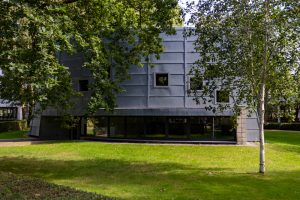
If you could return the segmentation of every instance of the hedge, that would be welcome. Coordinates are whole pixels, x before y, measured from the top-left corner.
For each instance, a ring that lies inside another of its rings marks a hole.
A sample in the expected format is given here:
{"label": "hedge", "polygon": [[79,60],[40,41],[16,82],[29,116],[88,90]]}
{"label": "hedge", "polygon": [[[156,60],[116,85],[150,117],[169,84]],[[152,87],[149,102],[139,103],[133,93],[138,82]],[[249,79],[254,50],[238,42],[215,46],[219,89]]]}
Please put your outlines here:
{"label": "hedge", "polygon": [[266,123],[264,126],[265,129],[270,129],[285,130],[295,130],[300,131],[300,123]]}
{"label": "hedge", "polygon": [[26,120],[20,120],[16,121],[0,121],[0,132],[14,131],[23,130],[27,129],[27,124]]}

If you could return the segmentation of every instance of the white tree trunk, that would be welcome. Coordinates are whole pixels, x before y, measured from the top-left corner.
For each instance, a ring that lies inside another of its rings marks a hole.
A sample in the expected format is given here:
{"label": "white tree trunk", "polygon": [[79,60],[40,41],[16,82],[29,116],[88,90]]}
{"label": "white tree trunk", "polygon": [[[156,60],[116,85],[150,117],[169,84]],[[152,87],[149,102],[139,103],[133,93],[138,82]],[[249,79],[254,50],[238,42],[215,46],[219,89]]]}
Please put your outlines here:
{"label": "white tree trunk", "polygon": [[265,97],[266,81],[267,75],[266,75],[268,63],[268,39],[269,41],[268,33],[269,13],[269,0],[266,0],[265,5],[265,28],[264,55],[264,62],[262,68],[262,79],[260,91],[259,111],[259,125],[260,145],[260,157],[259,172],[263,174],[265,173],[265,151],[264,132],[264,127],[265,107]]}
{"label": "white tree trunk", "polygon": [[265,110],[264,106],[265,102],[265,83],[262,83],[261,89],[260,93],[261,91],[260,99],[259,104],[260,102],[259,111],[259,127],[260,145],[260,157],[259,172],[264,174],[265,172],[265,150],[264,133],[264,120]]}

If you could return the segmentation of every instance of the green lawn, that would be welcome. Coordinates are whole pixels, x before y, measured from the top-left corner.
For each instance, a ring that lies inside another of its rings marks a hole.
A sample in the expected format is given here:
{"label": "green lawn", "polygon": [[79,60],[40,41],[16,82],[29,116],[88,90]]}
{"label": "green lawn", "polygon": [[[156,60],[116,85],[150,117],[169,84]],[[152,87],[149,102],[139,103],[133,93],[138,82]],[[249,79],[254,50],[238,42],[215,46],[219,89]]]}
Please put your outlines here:
{"label": "green lawn", "polygon": [[43,144],[20,147],[0,147],[0,172],[8,172],[41,178],[50,182],[73,187],[81,190],[99,193],[108,196],[129,199],[199,199],[207,200],[214,199],[262,200],[271,199],[300,199],[300,132],[266,131],[266,138],[267,143],[266,150],[266,166],[267,174],[264,176],[257,174],[258,168],[258,147],[232,146],[172,145],[119,144],[112,144],[96,142],[66,142]]}
{"label": "green lawn", "polygon": [[49,183],[43,180],[26,176],[11,174],[13,173],[6,173],[0,172],[0,199],[5,200],[42,200],[49,200],[58,199],[62,200],[69,199],[77,199],[100,200],[113,200],[113,199],[98,194],[85,192],[68,187]]}
{"label": "green lawn", "polygon": [[9,131],[7,132],[0,132],[0,139],[13,139],[24,138],[28,138],[27,133],[29,132],[27,131]]}

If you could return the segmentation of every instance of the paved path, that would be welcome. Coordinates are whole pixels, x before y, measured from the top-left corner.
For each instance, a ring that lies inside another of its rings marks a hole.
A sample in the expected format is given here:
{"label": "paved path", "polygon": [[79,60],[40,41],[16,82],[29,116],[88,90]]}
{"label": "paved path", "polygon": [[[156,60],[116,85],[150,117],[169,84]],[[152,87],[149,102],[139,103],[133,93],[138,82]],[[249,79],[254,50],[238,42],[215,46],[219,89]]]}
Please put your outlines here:
{"label": "paved path", "polygon": [[35,138],[31,139],[1,139],[0,142],[0,147],[7,147],[22,146],[26,146],[34,144],[40,144],[48,142],[46,141],[41,141],[37,139],[33,139]]}

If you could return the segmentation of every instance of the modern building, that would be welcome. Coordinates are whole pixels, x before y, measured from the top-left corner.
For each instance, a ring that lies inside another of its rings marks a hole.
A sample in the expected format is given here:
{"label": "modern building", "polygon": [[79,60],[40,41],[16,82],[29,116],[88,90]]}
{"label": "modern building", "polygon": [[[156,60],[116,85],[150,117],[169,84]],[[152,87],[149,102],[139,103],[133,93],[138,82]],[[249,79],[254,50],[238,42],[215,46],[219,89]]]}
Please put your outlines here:
{"label": "modern building", "polygon": [[[144,62],[144,67],[132,67],[129,72],[132,78],[120,84],[126,91],[117,95],[118,106],[113,113],[108,113],[103,110],[99,110],[95,116],[95,132],[97,136],[112,138],[130,138],[182,140],[229,141],[236,141],[239,143],[243,143],[247,141],[256,141],[259,139],[257,122],[256,118],[247,115],[248,112],[244,110],[237,119],[232,118],[233,114],[230,110],[223,112],[216,113],[206,110],[207,104],[197,104],[188,91],[191,86],[197,88],[201,93],[201,84],[197,84],[189,74],[191,66],[200,56],[194,52],[194,44],[195,38],[185,38],[183,35],[183,29],[177,29],[177,33],[174,35],[161,34],[165,50],[160,56],[159,61],[153,56],[150,57],[150,61],[155,67],[151,67],[148,62]],[[86,121],[83,117],[86,112],[87,103],[90,93],[87,86],[92,79],[88,70],[82,68],[83,61],[83,57],[79,55],[74,55],[70,56],[63,53],[59,55],[59,61],[70,69],[75,89],[85,94],[81,97],[77,97],[75,109],[72,111],[75,116],[81,117],[81,121],[76,130],[71,133],[59,126],[59,116],[55,110],[51,109],[46,110],[33,124],[33,129],[32,134],[44,138],[58,138],[75,137],[86,134]],[[230,103],[232,100],[228,97],[221,97],[222,91],[217,90],[211,104],[216,106],[220,103]],[[237,120],[237,126],[233,124],[235,120]]]}

